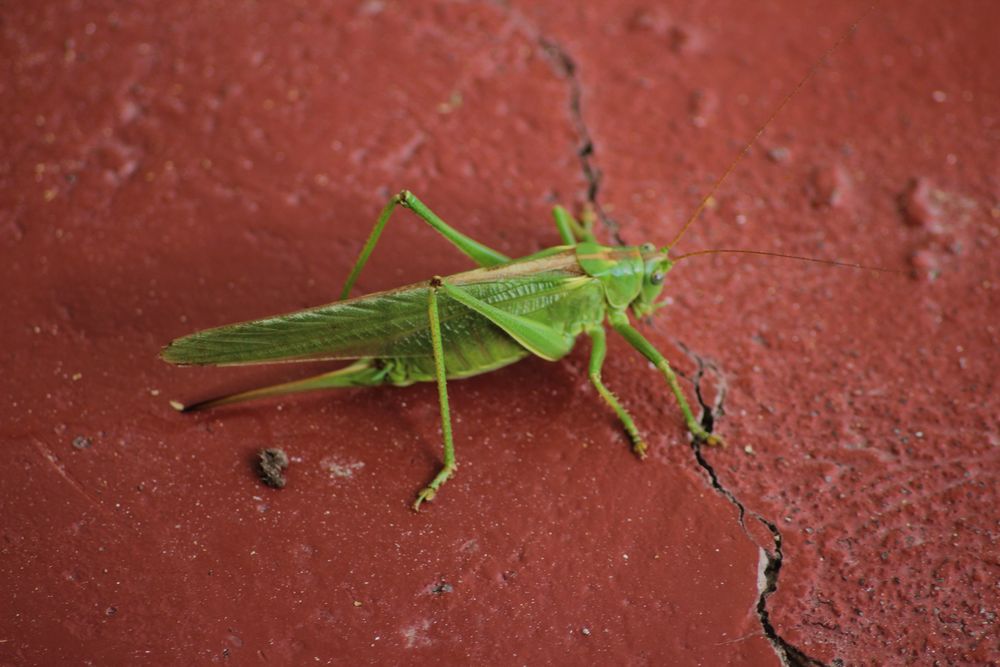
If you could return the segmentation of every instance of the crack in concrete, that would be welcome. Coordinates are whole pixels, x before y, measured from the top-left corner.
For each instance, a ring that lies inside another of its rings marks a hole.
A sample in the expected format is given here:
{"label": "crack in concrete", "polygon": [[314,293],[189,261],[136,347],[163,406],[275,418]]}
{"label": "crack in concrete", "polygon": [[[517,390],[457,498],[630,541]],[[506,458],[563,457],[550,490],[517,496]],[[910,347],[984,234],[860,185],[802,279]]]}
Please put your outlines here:
{"label": "crack in concrete", "polygon": [[[778,580],[784,557],[782,536],[777,524],[751,510],[750,515],[768,529],[773,542],[773,552],[760,547],[763,566],[758,582],[758,598],[755,610],[764,633],[782,664],[788,667],[826,667],[822,662],[812,657],[780,636],[771,622],[766,602],[777,591]],[[714,362],[697,354],[680,341],[676,341],[677,346],[697,365],[691,380],[701,412],[700,421],[703,428],[711,434],[716,423],[724,414],[724,404],[727,388],[724,378]],[[706,473],[714,490],[724,497],[738,509],[738,523],[749,538],[755,542],[747,529],[745,521],[748,511],[743,503],[727,488],[722,484],[714,468],[705,458],[701,443],[692,439],[692,450],[698,464]],[[713,404],[707,403],[702,387],[702,380],[708,372],[714,373],[719,380],[719,388]]]}
{"label": "crack in concrete", "polygon": [[[607,214],[598,201],[603,171],[596,165],[596,150],[592,135],[584,119],[582,99],[583,91],[576,62],[560,44],[535,29],[532,32],[542,50],[569,84],[569,114],[578,137],[577,154],[587,187],[586,200],[618,245],[626,245],[620,234],[620,226]],[[751,512],[752,516],[769,530],[773,543],[773,552],[760,547],[764,560],[758,584],[759,595],[755,609],[763,631],[782,664],[788,667],[826,667],[822,662],[813,658],[781,637],[770,621],[766,600],[777,590],[778,578],[783,563],[782,536],[776,524],[755,512]],[[695,362],[697,369],[692,379],[697,399],[702,412],[700,420],[705,430],[711,433],[717,420],[724,416],[724,403],[727,389],[723,375],[714,362],[699,355],[677,340],[677,345]],[[724,497],[737,508],[739,525],[750,540],[756,544],[745,523],[747,512],[745,505],[728,489],[723,485],[713,467],[704,456],[699,442],[692,440],[692,447],[697,463],[706,473],[714,490]],[[715,400],[711,406],[705,400],[701,382],[707,370],[719,377],[720,385]],[[510,13],[511,9],[505,2],[495,3]],[[524,23],[524,16],[518,16]]]}
{"label": "crack in concrete", "polygon": [[566,50],[558,43],[544,36],[539,36],[538,42],[544,52],[569,84],[569,114],[578,137],[577,155],[587,187],[586,201],[593,209],[601,223],[606,227],[618,245],[625,245],[620,233],[620,227],[607,213],[598,201],[603,173],[596,163],[596,148],[590,131],[584,119],[582,99],[583,90],[578,73],[578,66]]}
{"label": "crack in concrete", "polygon": [[558,73],[568,83],[569,89],[568,113],[576,133],[578,142],[576,153],[586,186],[585,200],[602,224],[609,232],[617,245],[625,245],[620,233],[620,226],[611,217],[598,201],[603,173],[596,163],[596,149],[592,134],[584,118],[583,109],[583,88],[578,71],[578,66],[565,47],[554,39],[547,36],[535,22],[511,6],[507,0],[490,0],[490,4],[502,11],[516,28],[521,30],[536,43]]}

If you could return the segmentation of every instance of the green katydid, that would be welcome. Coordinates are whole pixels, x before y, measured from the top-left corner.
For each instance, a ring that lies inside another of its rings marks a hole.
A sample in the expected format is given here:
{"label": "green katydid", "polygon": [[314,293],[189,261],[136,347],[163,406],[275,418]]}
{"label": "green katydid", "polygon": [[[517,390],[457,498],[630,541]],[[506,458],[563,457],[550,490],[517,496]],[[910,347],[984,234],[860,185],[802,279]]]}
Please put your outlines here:
{"label": "green katydid", "polygon": [[[638,456],[645,457],[646,446],[630,415],[600,379],[606,351],[605,320],[663,373],[679,404],[689,431],[700,441],[718,445],[722,439],[705,431],[694,415],[666,358],[630,324],[626,311],[630,308],[638,316],[651,315],[673,262],[666,251],[649,244],[637,247],[602,246],[596,242],[589,215],[581,224],[560,206],[553,212],[563,244],[515,261],[469,238],[446,224],[413,194],[405,190],[393,197],[383,210],[342,291],[340,301],[298,312],[206,330],[175,340],[161,352],[167,362],[189,365],[228,365],[334,359],[355,359],[346,367],[309,378],[235,394],[188,406],[173,404],[184,412],[261,397],[330,388],[381,385],[405,386],[420,381],[438,382],[444,449],[444,467],[418,495],[413,508],[432,498],[456,468],[446,380],[481,374],[506,366],[531,354],[554,361],[569,353],[578,335],[587,334],[592,342],[589,376],[599,394],[618,415]],[[408,208],[479,265],[479,269],[351,299],[347,297],[396,206]]]}
{"label": "green katydid", "polygon": [[[709,253],[734,252],[789,257],[775,253],[740,250],[708,250],[671,258],[669,252],[775,116],[816,71],[820,60],[783,100],[714,185],[670,245],[606,246],[595,241],[592,215],[577,221],[561,206],[554,209],[555,223],[563,244],[514,260],[468,237],[448,225],[408,190],[393,196],[382,211],[343,288],[339,301],[302,311],[205,330],[174,340],[160,354],[166,362],[185,365],[240,365],[282,361],[353,360],[348,366],[309,378],[252,390],[190,405],[171,404],[180,411],[190,411],[257,398],[323,389],[385,385],[405,386],[420,381],[435,381],[438,387],[444,455],[443,466],[430,483],[419,492],[412,508],[432,499],[456,470],[447,381],[493,371],[531,355],[554,361],[569,353],[579,335],[586,334],[591,340],[589,378],[600,396],[615,411],[640,459],[648,449],[628,411],[603,383],[601,373],[606,354],[605,322],[660,370],[678,403],[689,432],[698,441],[712,445],[723,444],[719,436],[706,431],[695,416],[667,359],[629,322],[629,309],[639,318],[655,312],[667,272],[682,258]],[[347,298],[393,211],[400,206],[409,209],[477,264],[474,270],[355,298]],[[826,52],[832,52],[855,26]],[[799,258],[831,264],[840,262]]]}
{"label": "green katydid", "polygon": [[[629,322],[628,309],[640,318],[652,313],[674,261],[668,257],[669,247],[659,248],[651,244],[634,247],[602,246],[594,238],[590,216],[581,224],[560,206],[553,209],[556,225],[564,243],[514,261],[452,229],[408,190],[395,195],[383,210],[344,287],[339,301],[307,310],[205,330],[173,341],[161,353],[166,362],[188,365],[236,365],[286,361],[353,359],[346,367],[309,378],[243,392],[187,406],[174,402],[175,409],[190,411],[257,398],[323,389],[383,385],[405,386],[420,381],[438,382],[445,464],[429,485],[419,492],[413,508],[432,498],[456,468],[446,381],[493,371],[533,354],[553,362],[569,353],[580,333],[588,335],[592,342],[588,376],[599,394],[616,413],[640,458],[646,455],[646,446],[631,416],[602,381],[601,372],[606,353],[605,320],[663,374],[678,403],[690,434],[702,443],[722,444],[720,436],[706,432],[694,415],[667,359]],[[407,207],[479,265],[479,269],[351,299],[347,297],[396,206]]]}

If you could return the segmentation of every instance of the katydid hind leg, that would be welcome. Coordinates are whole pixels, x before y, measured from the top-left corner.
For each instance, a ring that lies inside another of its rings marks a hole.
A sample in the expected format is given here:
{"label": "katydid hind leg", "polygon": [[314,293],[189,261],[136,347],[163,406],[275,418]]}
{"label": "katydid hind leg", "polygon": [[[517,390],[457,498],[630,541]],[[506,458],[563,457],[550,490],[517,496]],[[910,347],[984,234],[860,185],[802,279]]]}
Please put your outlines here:
{"label": "katydid hind leg", "polygon": [[678,403],[683,415],[688,429],[694,438],[709,445],[725,445],[724,440],[719,436],[709,432],[698,422],[693,413],[684,394],[676,375],[665,357],[637,330],[629,324],[628,316],[623,312],[614,312],[609,315],[609,320],[616,331],[625,338],[628,343],[646,357],[665,377]]}
{"label": "katydid hind leg", "polygon": [[509,261],[508,257],[476,241],[456,230],[447,224],[409,191],[404,190],[391,198],[381,212],[346,281],[340,296],[341,300],[346,299],[370,256],[395,208],[400,205],[410,210],[444,237],[481,267],[493,266]]}
{"label": "katydid hind leg", "polygon": [[385,369],[378,366],[373,359],[364,357],[343,368],[298,380],[267,386],[223,396],[190,404],[183,404],[177,401],[171,401],[171,406],[182,412],[190,412],[262,398],[326,389],[371,386],[381,384],[386,374]]}
{"label": "katydid hind leg", "polygon": [[433,500],[439,489],[454,473],[457,467],[455,458],[447,388],[446,372],[437,298],[437,293],[441,286],[440,278],[436,278],[431,281],[431,287],[428,291],[428,314],[440,407],[444,457],[443,466],[428,486],[421,490],[412,506],[416,512],[423,502]]}
{"label": "katydid hind leg", "polygon": [[606,355],[606,334],[603,327],[599,326],[587,331],[592,343],[591,353],[589,365],[589,378],[600,395],[615,412],[632,442],[633,451],[640,459],[646,457],[647,447],[631,416],[621,404],[617,398],[603,383],[601,373],[602,368]]}

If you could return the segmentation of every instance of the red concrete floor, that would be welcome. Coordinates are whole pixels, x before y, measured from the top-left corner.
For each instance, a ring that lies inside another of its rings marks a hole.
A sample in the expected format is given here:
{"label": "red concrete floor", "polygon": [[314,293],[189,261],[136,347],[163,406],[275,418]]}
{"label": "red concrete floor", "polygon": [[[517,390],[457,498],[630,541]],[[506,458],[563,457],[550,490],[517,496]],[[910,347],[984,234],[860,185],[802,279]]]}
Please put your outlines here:
{"label": "red concrete floor", "polygon": [[[646,664],[997,664],[1000,586],[1000,424],[997,419],[1000,81],[1000,4],[881,1],[778,117],[676,249],[745,248],[858,262],[904,272],[888,274],[737,255],[691,258],[669,274],[671,305],[641,329],[672,359],[730,447],[693,450],[665,384],[628,345],[614,338],[604,374],[646,432],[653,454],[640,464],[586,378],[587,343],[558,363],[533,360],[451,385],[460,473],[423,513],[408,506],[439,465],[438,414],[433,385],[316,394],[181,416],[167,404],[303,375],[316,368],[177,369],[156,359],[162,344],[196,329],[331,301],[388,194],[409,187],[455,226],[505,253],[521,256],[557,242],[549,207],[597,201],[605,217],[604,240],[668,242],[743,144],[822,53],[867,9],[867,2],[601,2],[570,10],[565,3],[309,2],[289,3],[12,3],[3,8],[0,236],[4,281],[0,400],[3,428],[0,660],[3,664]],[[463,270],[469,261],[405,213],[393,221],[356,291],[362,293]],[[280,446],[292,457],[284,490],[263,487],[253,469],[255,451]]]}

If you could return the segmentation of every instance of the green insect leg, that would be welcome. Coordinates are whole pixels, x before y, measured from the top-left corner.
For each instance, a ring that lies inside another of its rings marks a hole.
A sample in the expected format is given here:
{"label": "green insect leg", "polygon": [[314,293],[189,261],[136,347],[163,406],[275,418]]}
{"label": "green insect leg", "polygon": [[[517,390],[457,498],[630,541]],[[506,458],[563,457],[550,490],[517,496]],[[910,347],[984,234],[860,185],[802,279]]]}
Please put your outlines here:
{"label": "green insect leg", "polygon": [[613,393],[602,383],[601,372],[606,355],[606,334],[601,326],[587,331],[592,343],[589,371],[590,380],[601,396],[611,407],[616,413],[633,444],[633,451],[639,458],[645,458],[647,447],[636,427],[632,418]]}
{"label": "green insect leg", "polygon": [[[595,238],[592,232],[592,219],[583,225],[575,219],[562,206],[557,206],[553,208],[553,215],[557,228],[564,243],[570,245],[575,245],[581,241],[587,241],[594,242]],[[587,211],[591,211],[588,207]]]}
{"label": "green insect leg", "polygon": [[444,453],[444,465],[428,486],[421,490],[412,506],[414,510],[418,510],[422,502],[433,500],[440,486],[453,475],[457,467],[455,458],[447,390],[446,374],[437,298],[437,293],[442,284],[440,278],[434,278],[428,291],[428,309],[436,378],[439,396]]}
{"label": "green insect leg", "polygon": [[439,286],[447,296],[474,311],[502,329],[529,352],[547,360],[554,361],[566,355],[573,347],[574,337],[546,324],[505,311],[476,298],[463,289],[439,281]]}
{"label": "green insect leg", "polygon": [[187,405],[171,400],[172,407],[183,412],[188,412],[260,398],[324,389],[369,386],[381,384],[386,374],[386,369],[377,367],[372,359],[360,359],[343,368],[299,380],[268,386]]}
{"label": "green insect leg", "polygon": [[573,232],[571,222],[575,222],[566,210],[560,206],[553,207],[553,215],[557,229],[564,244],[569,245],[576,245],[576,238]]}
{"label": "green insect leg", "polygon": [[504,263],[510,261],[508,257],[464,235],[448,225],[421,202],[417,197],[406,189],[391,198],[380,214],[372,231],[356,261],[341,292],[340,299],[346,299],[379,239],[390,216],[397,206],[408,208],[479,265],[485,267]]}
{"label": "green insect leg", "polygon": [[722,438],[705,430],[694,416],[685,397],[675,374],[665,357],[629,323],[627,315],[623,312],[611,312],[608,317],[612,327],[619,333],[636,349],[654,364],[664,375],[681,409],[688,429],[696,439],[710,445],[721,445],[725,444]]}
{"label": "green insect leg", "polygon": [[581,227],[582,231],[580,235],[581,240],[585,241],[596,242],[596,238],[593,232],[596,219],[596,213],[592,203],[587,202],[584,207],[581,216]]}

